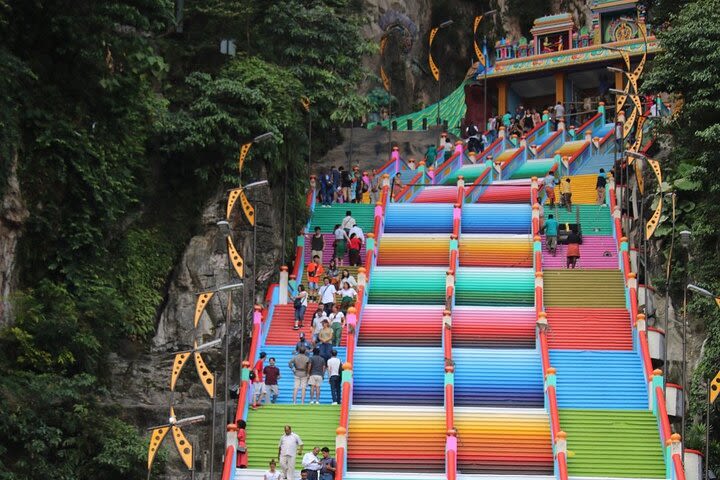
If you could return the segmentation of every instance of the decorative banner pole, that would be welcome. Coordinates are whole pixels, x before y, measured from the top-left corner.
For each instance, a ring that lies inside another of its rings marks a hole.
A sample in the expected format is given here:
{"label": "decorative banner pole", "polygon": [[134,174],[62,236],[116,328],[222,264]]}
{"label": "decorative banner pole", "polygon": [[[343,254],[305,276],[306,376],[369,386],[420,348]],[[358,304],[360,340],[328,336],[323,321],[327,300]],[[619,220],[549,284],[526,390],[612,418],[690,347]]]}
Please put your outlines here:
{"label": "decorative banner pole", "polygon": [[180,428],[183,426],[202,422],[206,419],[204,415],[195,416],[177,420],[175,414],[173,407],[170,407],[170,416],[167,424],[147,428],[151,435],[148,451],[147,478],[150,479],[152,466],[158,450],[162,442],[169,431],[172,431],[174,443],[177,450],[188,470],[193,470],[194,466],[192,461],[193,455],[193,447]]}
{"label": "decorative banner pole", "polygon": [[[455,22],[452,20],[448,20],[443,22],[437,27],[432,28],[429,35],[428,50],[428,61],[433,77],[439,86],[440,75],[440,71],[433,58],[432,53],[432,48],[433,42],[439,30],[448,27]],[[439,98],[437,106],[437,111],[436,124],[441,125],[440,110],[442,101],[442,97]]]}

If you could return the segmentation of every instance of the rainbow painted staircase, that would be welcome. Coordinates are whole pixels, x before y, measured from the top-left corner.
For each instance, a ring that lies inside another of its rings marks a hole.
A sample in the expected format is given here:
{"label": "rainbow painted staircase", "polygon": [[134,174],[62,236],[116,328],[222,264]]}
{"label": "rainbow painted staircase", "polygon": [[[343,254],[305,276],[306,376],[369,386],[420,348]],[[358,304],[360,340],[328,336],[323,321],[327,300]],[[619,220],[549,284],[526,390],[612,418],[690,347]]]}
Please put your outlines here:
{"label": "rainbow painted staircase", "polygon": [[[280,403],[257,410],[247,409],[249,385],[245,367],[237,416],[247,420],[248,469],[231,469],[234,451],[229,442],[224,480],[259,478],[268,461],[276,455],[283,424],[291,424],[308,446],[331,446],[338,461],[338,480],[415,480],[684,479],[677,435],[672,434],[665,410],[661,372],[651,370],[644,319],[637,311],[637,282],[632,271],[611,181],[605,206],[595,204],[594,175],[572,175],[576,206],[570,211],[544,205],[544,214],[554,213],[563,225],[579,225],[583,239],[577,270],[567,270],[564,264],[565,245],[553,257],[545,250],[540,218],[541,187],[535,179],[505,180],[482,185],[494,165],[481,170],[473,185],[450,180],[439,195],[430,188],[404,192],[397,203],[390,202],[386,186],[379,206],[348,206],[369,235],[363,268],[354,272],[360,282],[360,301],[349,313],[340,354],[345,361],[342,406],[329,405],[328,389],[325,383],[321,405],[290,405],[290,383],[281,383]],[[285,382],[292,380],[286,365],[298,332],[292,330],[292,308],[281,293],[292,293],[303,276],[309,241],[301,234],[293,271],[281,270],[280,283],[270,290],[266,309],[256,309],[250,363],[263,351],[279,359]],[[315,209],[312,194],[307,202],[314,214],[306,229],[319,225],[325,234],[342,218],[347,205]],[[461,153],[436,172],[436,181],[463,167]]]}

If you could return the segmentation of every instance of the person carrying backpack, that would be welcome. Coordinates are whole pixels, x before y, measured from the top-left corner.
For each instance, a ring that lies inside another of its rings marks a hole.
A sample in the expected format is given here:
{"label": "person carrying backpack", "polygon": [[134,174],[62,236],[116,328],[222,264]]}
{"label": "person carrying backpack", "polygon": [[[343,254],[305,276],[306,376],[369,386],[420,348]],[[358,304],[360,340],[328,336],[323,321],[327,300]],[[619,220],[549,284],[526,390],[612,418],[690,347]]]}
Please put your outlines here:
{"label": "person carrying backpack", "polygon": [[305,290],[304,286],[302,284],[298,286],[298,292],[293,299],[293,304],[295,311],[295,323],[293,329],[297,330],[303,327],[303,323],[304,317],[308,302],[308,294]]}

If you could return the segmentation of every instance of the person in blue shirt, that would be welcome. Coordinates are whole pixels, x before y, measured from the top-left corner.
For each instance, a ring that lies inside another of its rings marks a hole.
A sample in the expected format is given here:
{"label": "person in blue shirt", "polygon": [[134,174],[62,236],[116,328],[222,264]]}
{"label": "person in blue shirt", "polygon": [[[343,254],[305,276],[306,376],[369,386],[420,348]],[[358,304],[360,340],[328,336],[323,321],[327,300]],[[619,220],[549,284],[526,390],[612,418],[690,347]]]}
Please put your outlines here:
{"label": "person in blue shirt", "polygon": [[544,229],[546,237],[546,246],[549,252],[554,256],[556,255],[557,246],[558,228],[558,222],[551,213],[545,222]]}
{"label": "person in blue shirt", "polygon": [[554,174],[551,170],[544,178],[544,182],[543,183],[547,199],[548,199],[550,207],[554,207],[555,201],[555,190],[556,180]]}

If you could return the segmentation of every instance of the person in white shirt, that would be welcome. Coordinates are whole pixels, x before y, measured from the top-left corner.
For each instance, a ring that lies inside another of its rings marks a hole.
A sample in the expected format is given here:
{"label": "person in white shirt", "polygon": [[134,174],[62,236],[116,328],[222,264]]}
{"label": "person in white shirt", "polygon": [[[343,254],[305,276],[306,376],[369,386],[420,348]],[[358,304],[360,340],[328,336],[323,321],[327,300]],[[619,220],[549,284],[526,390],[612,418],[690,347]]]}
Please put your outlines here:
{"label": "person in white shirt", "polygon": [[269,469],[264,475],[263,479],[266,480],[280,480],[281,478],[281,474],[280,472],[276,470],[276,463],[273,459],[269,463]]}
{"label": "person in white shirt", "polygon": [[326,314],[331,313],[333,305],[335,302],[335,296],[337,292],[336,288],[330,281],[329,277],[324,277],[324,285],[320,288],[319,293],[324,310]]}
{"label": "person in white shirt", "polygon": [[313,317],[312,322],[312,327],[313,341],[316,345],[318,341],[318,335],[320,331],[323,327],[322,322],[328,319],[328,317],[322,307],[318,307],[318,308]]}
{"label": "person in white shirt", "polygon": [[341,285],[346,282],[350,285],[348,286],[353,287],[353,288],[357,286],[357,282],[347,269],[343,269],[340,277],[338,280],[338,285],[343,286]]}
{"label": "person in white shirt", "polygon": [[293,433],[290,425],[285,425],[284,430],[285,433],[280,438],[278,450],[278,456],[280,460],[280,464],[283,474],[283,478],[287,480],[295,480],[295,465],[297,453],[302,454],[303,443],[301,438],[297,434]]}
{"label": "person in white shirt", "polygon": [[354,305],[357,294],[356,290],[350,286],[348,282],[343,282],[341,290],[339,292],[341,299],[341,311],[346,312],[348,308]]}
{"label": "person in white shirt", "polygon": [[341,401],[341,378],[340,374],[341,370],[341,362],[337,355],[337,350],[333,349],[331,353],[331,358],[327,362],[327,367],[328,375],[332,398],[332,404],[337,406]]}
{"label": "person in white shirt", "polygon": [[363,230],[356,224],[353,224],[348,235],[350,238],[354,232],[361,241],[361,244],[365,244],[365,238]]}
{"label": "person in white shirt", "polygon": [[338,306],[334,304],[333,308],[333,312],[328,316],[329,323],[330,321],[330,326],[333,331],[333,346],[339,346],[341,341],[342,333],[342,328],[345,322],[344,314],[340,311]]}
{"label": "person in white shirt", "polygon": [[353,219],[352,214],[350,210],[348,210],[347,212],[346,210],[346,215],[343,219],[341,223],[341,226],[348,235],[351,228],[356,222],[354,218]]}
{"label": "person in white shirt", "polygon": [[320,448],[316,446],[311,452],[306,453],[303,457],[302,462],[302,466],[307,472],[307,480],[318,480],[318,473],[321,467],[320,460],[318,456],[320,452]]}

